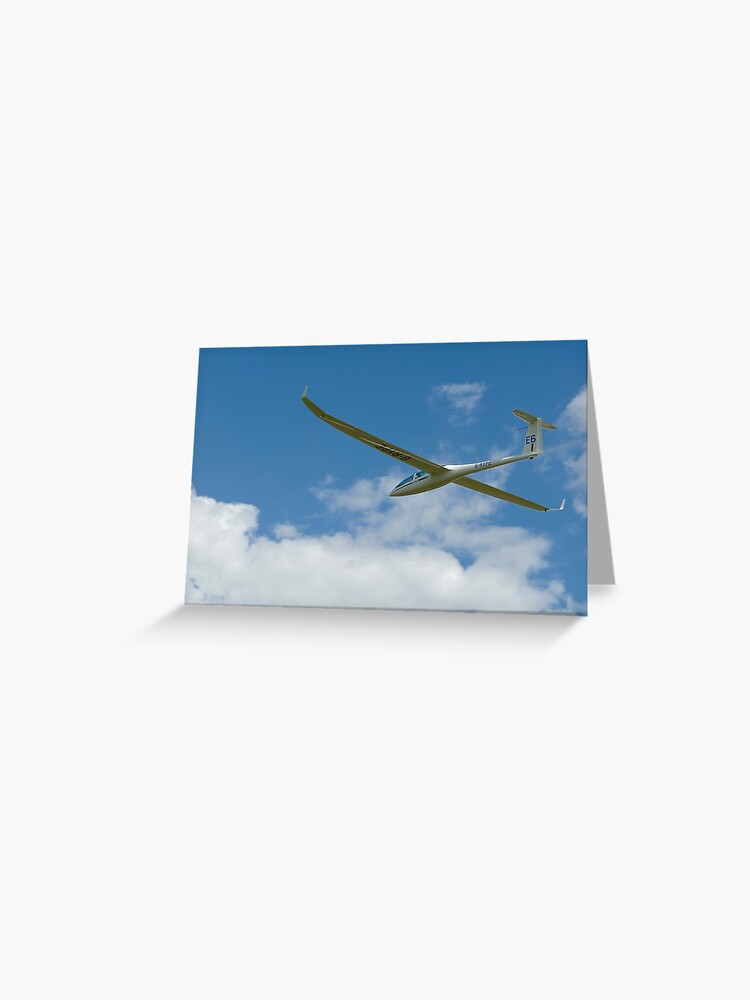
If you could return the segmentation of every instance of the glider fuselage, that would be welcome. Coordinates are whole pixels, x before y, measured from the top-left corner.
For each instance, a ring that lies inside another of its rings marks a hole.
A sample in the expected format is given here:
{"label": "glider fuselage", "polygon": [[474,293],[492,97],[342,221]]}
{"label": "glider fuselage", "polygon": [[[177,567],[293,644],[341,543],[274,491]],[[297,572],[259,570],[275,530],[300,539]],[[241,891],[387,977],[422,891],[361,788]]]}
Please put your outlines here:
{"label": "glider fuselage", "polygon": [[499,463],[488,461],[461,465],[453,465],[445,466],[445,471],[440,473],[430,473],[417,471],[395,486],[388,496],[397,497],[418,494],[441,487],[464,476],[494,467]]}

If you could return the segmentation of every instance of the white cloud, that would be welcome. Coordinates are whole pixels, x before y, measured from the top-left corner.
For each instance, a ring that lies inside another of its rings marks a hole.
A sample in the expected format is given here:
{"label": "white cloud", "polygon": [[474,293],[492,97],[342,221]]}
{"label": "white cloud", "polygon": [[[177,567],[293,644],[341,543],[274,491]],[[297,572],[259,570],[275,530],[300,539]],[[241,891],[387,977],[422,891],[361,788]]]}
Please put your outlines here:
{"label": "white cloud", "polygon": [[574,491],[572,502],[574,510],[583,517],[587,517],[587,504],[586,500],[587,490],[587,455],[585,450],[574,457],[567,457],[563,460],[567,476],[565,488]]}
{"label": "white cloud", "polygon": [[200,592],[202,600],[210,602],[224,599],[228,581],[233,580],[243,572],[246,551],[257,528],[259,511],[254,505],[238,503],[223,503],[210,498],[198,496],[193,490],[191,505],[186,601],[191,602],[194,594]]}
{"label": "white cloud", "polygon": [[587,517],[587,389],[585,385],[565,407],[557,422],[558,429],[567,437],[566,449],[560,449],[557,453],[563,464],[565,472],[565,488],[573,492],[571,499],[573,509],[582,517]]}
{"label": "white cloud", "polygon": [[321,536],[305,535],[290,525],[276,525],[273,538],[257,533],[259,511],[254,505],[226,504],[193,495],[186,594],[186,602],[312,606],[528,611],[575,610],[560,581],[541,577],[549,567],[550,539],[521,528],[486,524],[488,514],[498,509],[491,499],[452,487],[403,499],[388,499],[389,477],[358,482],[346,491],[318,491],[320,499],[331,511],[351,513],[355,521],[344,530]]}
{"label": "white cloud", "polygon": [[353,512],[367,510],[382,497],[382,489],[379,485],[380,480],[372,480],[362,479],[355,482],[350,488],[343,490],[339,489],[312,487],[311,492],[331,510]]}
{"label": "white cloud", "polygon": [[473,420],[474,412],[487,388],[486,384],[482,382],[474,382],[470,383],[456,383],[439,385],[434,387],[430,399],[447,402],[452,418],[468,423]]}
{"label": "white cloud", "polygon": [[584,451],[577,455],[564,458],[564,464],[567,474],[566,485],[571,488],[585,492],[587,480],[587,471],[586,452]]}
{"label": "white cloud", "polygon": [[557,425],[561,430],[577,436],[585,435],[587,430],[587,389],[585,385],[566,406],[561,415]]}
{"label": "white cloud", "polygon": [[299,533],[298,529],[294,525],[287,523],[278,523],[273,529],[273,534],[277,539],[292,538],[298,537]]}

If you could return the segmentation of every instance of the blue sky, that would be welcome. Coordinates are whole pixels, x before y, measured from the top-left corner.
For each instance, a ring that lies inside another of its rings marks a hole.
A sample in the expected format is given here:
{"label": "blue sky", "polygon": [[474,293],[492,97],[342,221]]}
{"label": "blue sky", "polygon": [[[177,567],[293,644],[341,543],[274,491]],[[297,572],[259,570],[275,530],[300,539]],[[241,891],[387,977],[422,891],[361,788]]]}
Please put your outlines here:
{"label": "blue sky", "polygon": [[[200,353],[192,482],[194,488],[186,600],[238,603],[468,608],[586,613],[585,409],[586,345],[584,341],[370,345],[203,349]],[[478,461],[521,452],[525,426],[511,413],[515,407],[536,414],[560,428],[544,433],[544,455],[478,477],[551,507],[567,497],[566,509],[561,513],[531,511],[451,485],[422,496],[390,498],[388,492],[410,469],[320,422],[299,400],[306,384],[311,399],[330,413],[406,449],[443,464]]]}

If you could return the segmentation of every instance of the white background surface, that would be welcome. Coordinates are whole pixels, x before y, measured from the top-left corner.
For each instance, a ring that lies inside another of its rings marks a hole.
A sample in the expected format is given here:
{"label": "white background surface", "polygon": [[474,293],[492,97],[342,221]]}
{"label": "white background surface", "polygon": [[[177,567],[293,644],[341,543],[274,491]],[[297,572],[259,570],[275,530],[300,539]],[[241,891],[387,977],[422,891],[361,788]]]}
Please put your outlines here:
{"label": "white background surface", "polygon": [[[745,441],[748,241],[747,38],[741,5],[155,4],[103,5],[11,5],[2,34],[5,151],[3,157],[3,655],[1,700],[3,995],[15,997],[344,998],[747,997],[748,727]],[[205,345],[588,337],[618,586],[592,591],[589,618],[182,607],[198,347]]]}

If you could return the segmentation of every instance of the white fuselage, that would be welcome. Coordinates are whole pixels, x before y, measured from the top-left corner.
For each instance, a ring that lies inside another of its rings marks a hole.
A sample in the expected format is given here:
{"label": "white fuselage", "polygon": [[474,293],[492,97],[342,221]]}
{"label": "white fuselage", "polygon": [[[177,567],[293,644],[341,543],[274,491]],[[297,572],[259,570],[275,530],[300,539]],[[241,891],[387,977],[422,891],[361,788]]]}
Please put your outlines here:
{"label": "white fuselage", "polygon": [[500,459],[460,465],[449,465],[444,467],[444,472],[438,473],[415,472],[396,486],[389,495],[393,497],[412,495],[432,490],[464,477],[524,459],[534,457],[531,455],[518,455]]}

